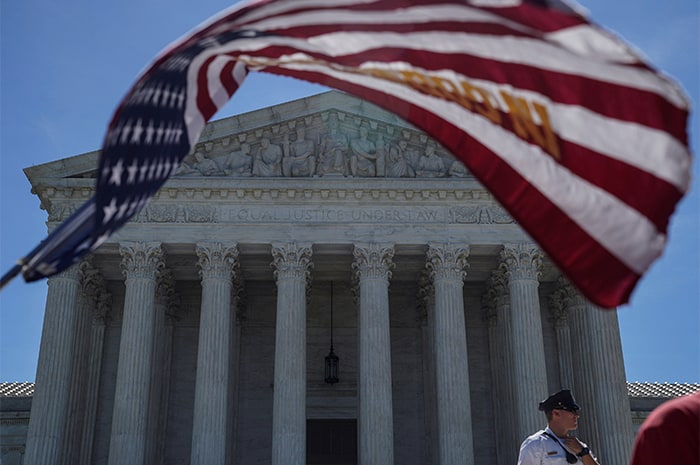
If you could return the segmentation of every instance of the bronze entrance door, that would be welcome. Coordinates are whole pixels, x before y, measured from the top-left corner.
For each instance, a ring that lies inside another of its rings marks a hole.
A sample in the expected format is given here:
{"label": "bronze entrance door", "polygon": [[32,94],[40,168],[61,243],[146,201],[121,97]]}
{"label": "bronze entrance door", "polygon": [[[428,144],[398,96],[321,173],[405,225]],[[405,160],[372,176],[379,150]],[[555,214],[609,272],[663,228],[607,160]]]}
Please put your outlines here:
{"label": "bronze entrance door", "polygon": [[307,424],[307,434],[306,461],[307,465],[357,465],[357,421],[353,419],[308,419]]}

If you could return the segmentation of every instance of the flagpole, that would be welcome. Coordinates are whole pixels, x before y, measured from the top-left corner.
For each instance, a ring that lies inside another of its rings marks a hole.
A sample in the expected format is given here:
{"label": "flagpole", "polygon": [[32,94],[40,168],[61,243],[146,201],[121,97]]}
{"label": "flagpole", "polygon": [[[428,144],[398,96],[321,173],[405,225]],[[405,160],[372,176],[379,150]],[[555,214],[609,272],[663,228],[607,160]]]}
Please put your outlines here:
{"label": "flagpole", "polygon": [[45,244],[48,238],[43,240],[33,249],[25,256],[17,260],[16,264],[7,272],[0,279],[0,291],[19,274],[26,264],[30,262],[35,255],[40,251]]}
{"label": "flagpole", "polygon": [[22,263],[17,263],[6,273],[0,279],[0,291],[13,279],[18,275],[22,268]]}

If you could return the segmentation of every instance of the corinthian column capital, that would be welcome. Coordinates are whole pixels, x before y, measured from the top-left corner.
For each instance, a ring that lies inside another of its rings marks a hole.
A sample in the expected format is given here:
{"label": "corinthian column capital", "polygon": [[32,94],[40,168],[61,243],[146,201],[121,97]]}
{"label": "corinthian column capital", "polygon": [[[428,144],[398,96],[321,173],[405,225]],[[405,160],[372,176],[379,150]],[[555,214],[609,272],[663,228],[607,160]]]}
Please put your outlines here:
{"label": "corinthian column capital", "polygon": [[538,248],[531,244],[522,243],[516,244],[504,244],[501,254],[502,265],[501,266],[510,280],[538,280],[542,270],[543,254]]}
{"label": "corinthian column capital", "polygon": [[561,297],[563,307],[568,309],[575,308],[579,308],[590,305],[590,303],[577,289],[569,280],[562,276],[558,280],[559,287],[558,291]]}
{"label": "corinthian column capital", "polygon": [[278,243],[272,244],[272,252],[273,260],[272,265],[274,268],[274,277],[276,281],[286,278],[293,278],[304,279],[307,283],[310,281],[311,271],[313,264],[311,260],[312,256],[312,249],[310,245],[294,243]]}
{"label": "corinthian column capital", "polygon": [[553,291],[549,297],[549,303],[552,310],[553,319],[556,326],[568,325],[569,312],[572,305],[576,305],[579,301],[579,296],[580,296],[573,285],[568,280],[562,276],[560,276],[557,281],[558,287]]}
{"label": "corinthian column capital", "polygon": [[104,288],[104,281],[100,272],[93,266],[91,257],[84,259],[77,265],[80,277],[82,289],[82,296],[87,299],[93,302],[96,300],[99,294]]}
{"label": "corinthian column capital", "polygon": [[197,243],[195,249],[198,259],[197,264],[199,268],[199,274],[202,279],[217,279],[232,280],[235,272],[235,268],[239,253],[236,245],[225,245],[221,243]]}
{"label": "corinthian column capital", "polygon": [[93,266],[91,257],[82,260],[77,266],[81,279],[82,298],[89,302],[91,309],[91,316],[95,324],[105,324],[108,317],[108,313],[111,307],[111,295],[107,291],[105,281],[100,271]]}
{"label": "corinthian column capital", "polygon": [[461,282],[465,279],[468,265],[467,259],[469,254],[469,247],[446,243],[442,244],[430,244],[427,253],[427,261],[426,266],[430,273],[432,279],[446,279],[457,280]]}
{"label": "corinthian column capital", "polygon": [[394,267],[393,259],[394,253],[394,249],[392,245],[373,243],[368,244],[355,245],[353,253],[354,259],[352,266],[357,280],[368,279],[386,279],[387,281],[391,279],[391,271]]}
{"label": "corinthian column capital", "polygon": [[137,278],[141,278],[152,279],[157,272],[164,267],[163,254],[160,243],[156,242],[126,242],[120,244],[119,251],[122,258],[121,264],[123,274],[126,279]]}

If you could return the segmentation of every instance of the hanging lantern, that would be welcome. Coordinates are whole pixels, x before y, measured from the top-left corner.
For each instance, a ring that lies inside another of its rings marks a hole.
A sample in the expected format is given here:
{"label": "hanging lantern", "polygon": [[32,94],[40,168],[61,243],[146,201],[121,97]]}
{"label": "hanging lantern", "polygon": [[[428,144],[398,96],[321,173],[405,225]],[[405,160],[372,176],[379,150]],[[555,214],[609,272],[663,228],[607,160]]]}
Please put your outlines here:
{"label": "hanging lantern", "polygon": [[333,339],[333,283],[331,280],[330,317],[330,349],[329,353],[325,358],[325,382],[331,384],[331,385],[339,382],[338,374],[339,370],[339,358],[334,354]]}

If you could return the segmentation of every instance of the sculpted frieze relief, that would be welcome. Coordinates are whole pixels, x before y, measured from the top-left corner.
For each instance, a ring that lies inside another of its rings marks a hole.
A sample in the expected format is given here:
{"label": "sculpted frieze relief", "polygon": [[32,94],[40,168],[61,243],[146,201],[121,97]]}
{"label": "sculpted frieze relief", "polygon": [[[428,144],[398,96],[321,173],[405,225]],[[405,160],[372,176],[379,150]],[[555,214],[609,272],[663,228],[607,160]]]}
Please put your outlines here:
{"label": "sculpted frieze relief", "polygon": [[470,174],[462,163],[423,133],[416,130],[390,125],[367,118],[348,115],[340,111],[327,111],[318,114],[198,144],[193,153],[185,158],[175,176],[286,177],[361,177],[418,178],[466,177]]}
{"label": "sculpted frieze relief", "polygon": [[132,221],[139,223],[218,223],[218,208],[213,205],[191,204],[186,205],[176,204],[150,204],[140,211]]}
{"label": "sculpted frieze relief", "polygon": [[49,209],[47,209],[49,222],[61,221],[64,219],[69,217],[76,209],[75,205],[69,204],[63,204],[54,202]]}
{"label": "sculpted frieze relief", "polygon": [[515,222],[506,211],[499,206],[495,205],[475,205],[470,206],[450,207],[450,222],[461,224],[511,224]]}

